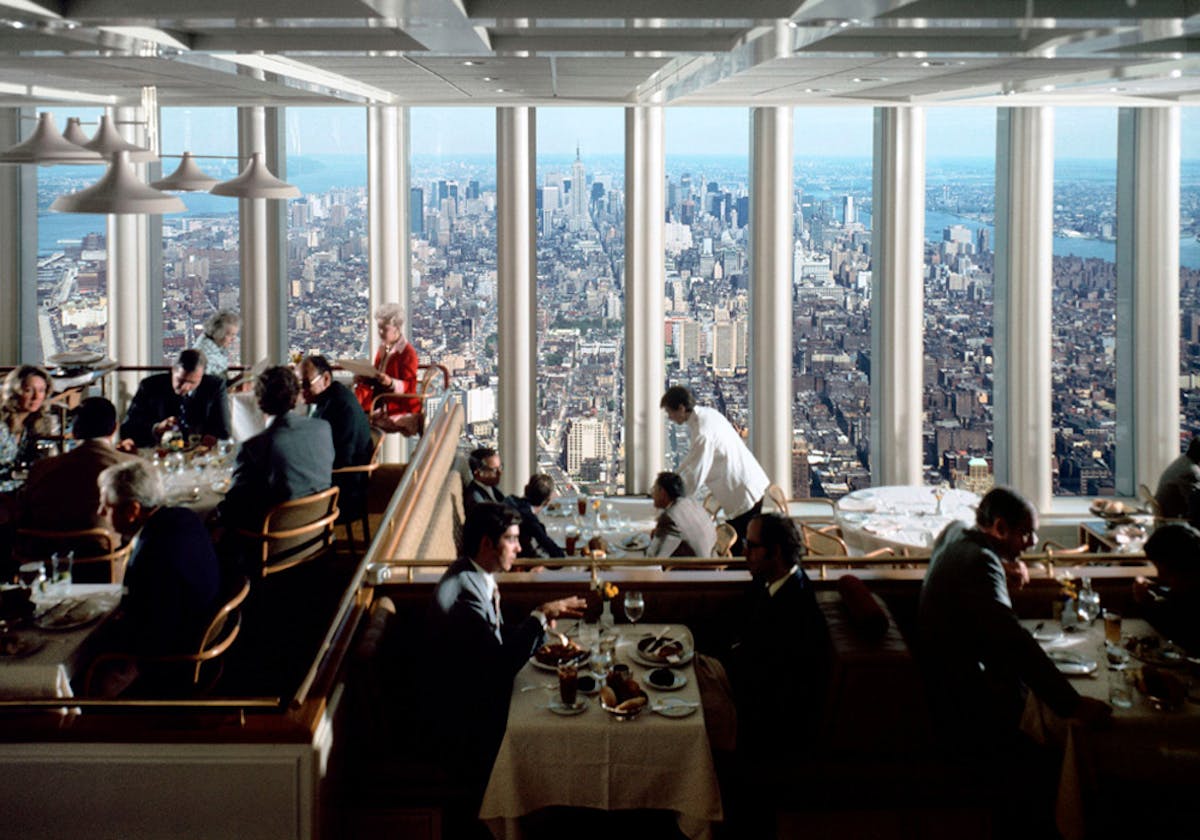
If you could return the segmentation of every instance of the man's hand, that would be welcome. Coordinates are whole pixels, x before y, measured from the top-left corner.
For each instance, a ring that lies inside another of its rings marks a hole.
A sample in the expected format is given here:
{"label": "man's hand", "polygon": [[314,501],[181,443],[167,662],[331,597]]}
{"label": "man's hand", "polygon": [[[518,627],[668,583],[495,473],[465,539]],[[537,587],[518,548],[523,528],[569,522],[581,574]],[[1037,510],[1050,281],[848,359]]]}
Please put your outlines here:
{"label": "man's hand", "polygon": [[135,442],[132,438],[124,438],[116,444],[115,448],[120,451],[136,455],[137,449]]}
{"label": "man's hand", "polygon": [[1074,713],[1073,717],[1079,720],[1089,727],[1100,727],[1105,725],[1109,722],[1113,710],[1108,704],[1098,699],[1087,697],[1081,697]]}
{"label": "man's hand", "polygon": [[538,609],[549,621],[561,617],[581,617],[587,605],[586,599],[576,596],[543,603]]}
{"label": "man's hand", "polygon": [[1029,583],[1030,578],[1028,569],[1024,561],[1018,559],[1013,561],[1007,561],[1001,562],[1005,569],[1008,585],[1010,589],[1020,589]]}
{"label": "man's hand", "polygon": [[174,416],[169,416],[152,427],[153,432],[156,437],[160,436],[166,431],[174,429],[178,427],[178,419]]}

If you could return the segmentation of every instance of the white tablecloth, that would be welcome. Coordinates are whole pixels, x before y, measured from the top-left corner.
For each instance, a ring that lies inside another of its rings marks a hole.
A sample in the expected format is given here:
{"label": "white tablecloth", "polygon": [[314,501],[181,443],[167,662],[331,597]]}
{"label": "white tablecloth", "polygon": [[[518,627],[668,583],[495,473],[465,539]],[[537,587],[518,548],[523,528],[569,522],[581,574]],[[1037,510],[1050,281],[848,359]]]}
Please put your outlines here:
{"label": "white tablecloth", "polygon": [[[561,717],[548,710],[547,704],[557,693],[544,687],[556,683],[555,675],[527,664],[515,678],[506,731],[479,812],[497,838],[516,838],[519,834],[518,817],[549,806],[571,806],[605,810],[658,809],[676,811],[679,827],[688,837],[708,837],[712,822],[723,819],[721,800],[702,711],[674,720],[647,710],[633,720],[619,720],[601,709],[598,697],[588,698],[588,710],[573,717]],[[625,625],[617,627],[630,637],[618,644],[616,659],[629,665],[653,702],[669,697],[698,703],[700,697],[692,665],[680,669],[689,683],[677,691],[661,692],[648,685],[645,676],[650,669],[632,660],[630,652],[638,637],[661,629],[661,625],[639,625],[636,631]],[[673,636],[685,630],[674,624]]]}
{"label": "white tablecloth", "polygon": [[[1097,775],[1136,776],[1146,779],[1178,779],[1178,773],[1196,772],[1200,753],[1200,705],[1186,700],[1176,711],[1157,711],[1148,700],[1132,687],[1133,705],[1130,709],[1114,708],[1110,727],[1094,731],[1063,719],[1029,694],[1020,728],[1040,743],[1053,743],[1064,749],[1056,805],[1056,823],[1066,840],[1077,840],[1094,834],[1103,823],[1102,810],[1111,804],[1096,801],[1093,789]],[[1081,695],[1107,701],[1110,679],[1123,679],[1123,673],[1107,671],[1103,621],[1097,621],[1084,633],[1067,634],[1042,646],[1048,650],[1064,650],[1099,662],[1099,669],[1094,676],[1072,678],[1072,684]],[[1155,635],[1149,624],[1139,619],[1124,619],[1122,629],[1123,637]],[[1041,622],[1044,628],[1057,628],[1057,622]],[[1130,659],[1129,668],[1141,667],[1139,660]],[[1187,672],[1179,669],[1176,673],[1186,681]],[[1022,621],[1029,627],[1040,622]]]}
{"label": "white tablecloth", "polygon": [[955,489],[946,490],[939,506],[934,487],[918,486],[885,486],[863,489],[849,494],[837,501],[837,516],[848,548],[866,551],[888,546],[899,552],[905,549],[929,550],[936,537],[950,522],[957,520],[974,523],[979,497],[970,491]]}
{"label": "white tablecloth", "polygon": [[[657,518],[657,513],[650,499],[642,497],[601,497],[601,505],[598,517],[590,505],[586,516],[578,517],[575,497],[565,497],[559,501],[560,508],[543,510],[540,516],[549,536],[562,547],[566,545],[565,535],[566,529],[571,526],[579,528],[580,534],[579,547],[586,546],[589,537],[599,534],[609,544],[609,557],[634,556],[644,556],[644,550],[632,550],[621,548],[625,539],[636,534],[644,534],[648,536],[653,529]],[[612,505],[611,516],[608,510],[608,503]]]}
{"label": "white tablecloth", "polygon": [[[0,656],[0,697],[8,699],[66,698],[73,696],[70,682],[86,658],[84,652],[87,639],[103,624],[104,616],[86,625],[71,631],[41,630],[31,623],[14,632],[24,639],[36,640],[42,644],[41,648],[26,656]],[[76,584],[71,587],[70,598],[94,601],[108,613],[117,608],[124,588],[119,584]],[[38,610],[50,605],[48,602],[39,605]]]}

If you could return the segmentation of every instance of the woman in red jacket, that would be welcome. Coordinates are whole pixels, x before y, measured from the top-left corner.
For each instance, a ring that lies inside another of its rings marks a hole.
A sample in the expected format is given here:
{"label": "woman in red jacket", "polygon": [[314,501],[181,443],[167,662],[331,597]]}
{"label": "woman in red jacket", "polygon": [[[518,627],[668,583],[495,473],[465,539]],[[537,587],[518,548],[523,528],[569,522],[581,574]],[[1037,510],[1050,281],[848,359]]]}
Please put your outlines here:
{"label": "woman in red jacket", "polygon": [[[355,393],[360,403],[369,414],[372,410],[372,400],[381,393],[412,394],[416,392],[418,361],[415,349],[406,339],[402,332],[405,310],[397,303],[386,303],[377,308],[375,315],[380,343],[374,359],[374,367],[379,373],[373,378],[355,377]],[[376,414],[390,419],[420,411],[422,403],[418,398],[391,401],[381,404]]]}

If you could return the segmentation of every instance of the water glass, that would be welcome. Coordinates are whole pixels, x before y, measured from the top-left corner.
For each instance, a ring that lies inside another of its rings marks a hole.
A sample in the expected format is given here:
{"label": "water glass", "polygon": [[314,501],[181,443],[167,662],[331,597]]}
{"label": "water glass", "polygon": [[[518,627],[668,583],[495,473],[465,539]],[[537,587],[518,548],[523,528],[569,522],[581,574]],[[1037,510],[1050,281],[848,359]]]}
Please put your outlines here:
{"label": "water glass", "polygon": [[560,664],[557,669],[561,704],[567,707],[574,707],[577,699],[578,681],[578,674],[577,667],[573,664]]}
{"label": "water glass", "polygon": [[18,582],[24,588],[32,590],[36,590],[40,588],[39,584],[46,580],[45,569],[45,564],[41,561],[32,561],[21,564],[18,571]]}
{"label": "water glass", "polygon": [[1114,708],[1125,709],[1131,708],[1133,704],[1133,691],[1130,681],[1132,677],[1131,672],[1123,670],[1109,670],[1109,702]]}
{"label": "water glass", "polygon": [[592,662],[595,672],[600,675],[606,674],[613,663],[617,638],[611,633],[601,635],[597,648],[592,657]]}
{"label": "water glass", "polygon": [[644,613],[645,602],[643,594],[639,591],[626,591],[624,598],[624,607],[626,618],[633,624],[640,620]]}
{"label": "water glass", "polygon": [[1121,627],[1122,619],[1119,613],[1108,610],[1102,612],[1104,622],[1106,642],[1114,646],[1119,646],[1121,641]]}
{"label": "water glass", "polygon": [[57,585],[61,584],[64,594],[68,594],[71,586],[74,555],[74,551],[69,551],[64,554],[56,553],[51,554],[51,570],[50,583]]}

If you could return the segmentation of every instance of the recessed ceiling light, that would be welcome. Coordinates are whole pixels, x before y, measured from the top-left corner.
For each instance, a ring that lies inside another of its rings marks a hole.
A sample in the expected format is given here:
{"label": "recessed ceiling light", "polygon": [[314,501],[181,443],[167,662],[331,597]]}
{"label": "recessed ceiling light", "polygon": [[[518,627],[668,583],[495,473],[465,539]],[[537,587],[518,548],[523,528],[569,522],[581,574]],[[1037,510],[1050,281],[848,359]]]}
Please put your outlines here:
{"label": "recessed ceiling light", "polygon": [[825,93],[830,92],[829,89],[806,88],[801,92],[808,94]]}
{"label": "recessed ceiling light", "polygon": [[858,83],[870,83],[886,81],[886,78],[882,77],[854,77],[851,82]]}
{"label": "recessed ceiling light", "polygon": [[949,62],[934,60],[924,60],[919,63],[920,67],[928,68],[949,66]]}
{"label": "recessed ceiling light", "polygon": [[795,21],[793,21],[789,20],[787,24],[789,28],[795,29],[798,28],[799,24]]}
{"label": "recessed ceiling light", "polygon": [[1183,74],[1181,69],[1174,69],[1169,72],[1169,77],[1173,79],[1181,78]]}
{"label": "recessed ceiling light", "polygon": [[479,66],[484,62],[473,60],[464,60],[462,63],[463,66]]}
{"label": "recessed ceiling light", "polygon": [[1125,88],[1117,87],[1109,87],[1108,92],[1114,93],[1118,92],[1122,92]]}
{"label": "recessed ceiling light", "polygon": [[23,21],[19,20],[11,20],[7,22],[9,26],[14,29],[23,29],[26,25]]}
{"label": "recessed ceiling light", "polygon": [[1047,84],[1040,87],[1041,92],[1052,92],[1056,87],[1052,84]]}
{"label": "recessed ceiling light", "polygon": [[497,77],[489,76],[482,77],[482,81],[487,82],[492,82],[497,81]]}
{"label": "recessed ceiling light", "polygon": [[495,89],[496,94],[497,93],[503,93],[507,92],[507,90],[503,88],[499,88]]}

